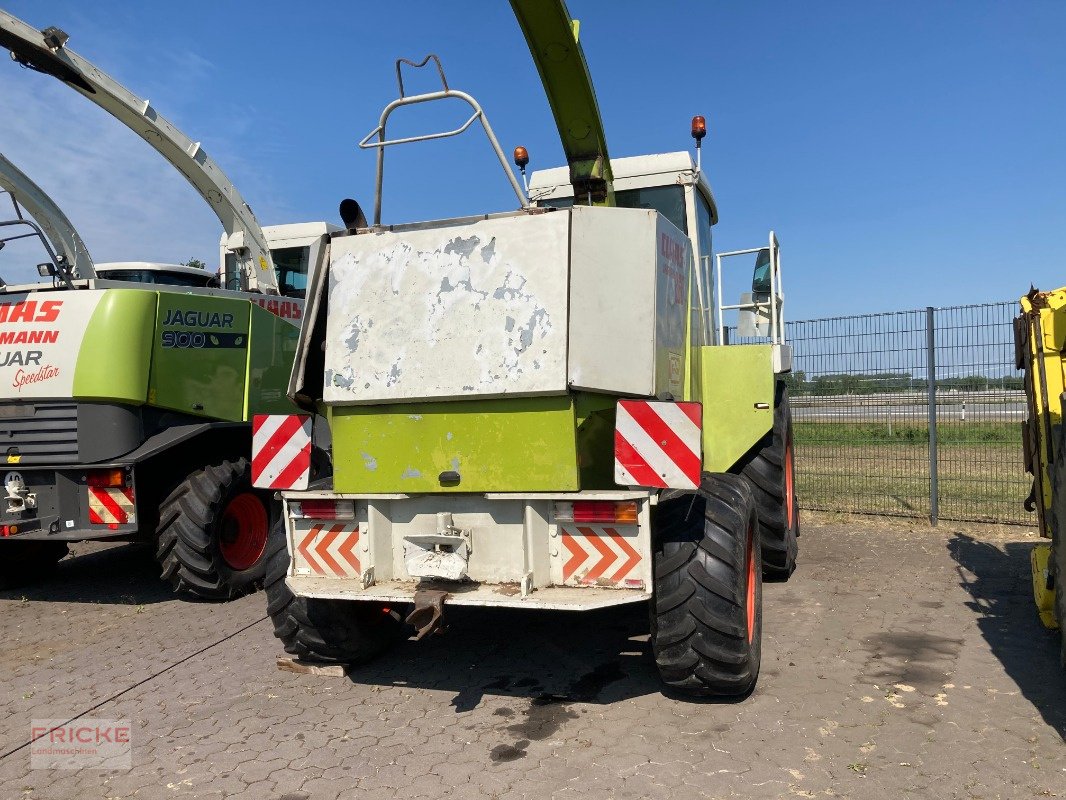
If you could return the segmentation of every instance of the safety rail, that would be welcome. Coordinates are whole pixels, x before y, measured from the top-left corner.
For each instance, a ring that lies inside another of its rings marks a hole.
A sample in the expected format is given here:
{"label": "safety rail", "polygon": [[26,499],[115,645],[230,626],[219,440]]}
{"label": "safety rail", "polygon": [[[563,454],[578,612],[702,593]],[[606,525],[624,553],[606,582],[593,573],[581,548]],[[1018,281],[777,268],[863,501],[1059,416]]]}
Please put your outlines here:
{"label": "safety rail", "polygon": [[[447,138],[461,134],[469,128],[475,120],[480,121],[490,143],[523,209],[529,208],[529,201],[513,173],[482,108],[470,94],[449,88],[439,57],[430,53],[420,62],[413,62],[407,59],[396,59],[396,69],[400,97],[387,105],[381,115],[378,125],[357,144],[362,149],[378,149],[375,186],[374,226],[381,225],[381,215],[384,157],[384,148],[394,145]],[[391,140],[385,138],[387,120],[394,110],[402,106],[436,101],[442,99],[458,99],[467,103],[473,110],[471,116],[459,127],[449,131],[407,137]],[[443,86],[441,91],[409,96],[405,95],[401,67],[403,63],[415,68],[425,67],[431,60],[435,63]],[[376,136],[378,141],[371,141]]]}
{"label": "safety rail", "polygon": [[[742,336],[768,338],[772,344],[781,345],[785,344],[785,328],[783,320],[784,297],[780,272],[780,246],[775,234],[772,230],[769,234],[769,246],[724,252],[716,255],[716,268],[718,343],[722,344],[726,343],[725,335],[726,327],[724,316],[724,311],[737,310],[742,315],[738,323],[738,333]],[[764,253],[768,252],[768,266],[769,292],[765,300],[755,299],[760,295],[753,290],[751,301],[734,304],[723,304],[722,277],[724,259],[739,256]],[[757,316],[766,311],[769,318],[769,335],[762,333]],[[743,316],[746,312],[750,317],[749,326],[745,326]],[[750,326],[750,332],[744,329]]]}

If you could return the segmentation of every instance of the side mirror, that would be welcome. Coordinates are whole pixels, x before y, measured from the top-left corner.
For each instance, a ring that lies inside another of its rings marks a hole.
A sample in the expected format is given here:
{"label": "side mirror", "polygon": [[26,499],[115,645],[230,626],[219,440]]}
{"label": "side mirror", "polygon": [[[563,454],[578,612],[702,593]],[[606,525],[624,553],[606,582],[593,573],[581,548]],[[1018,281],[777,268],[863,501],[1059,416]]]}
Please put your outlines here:
{"label": "side mirror", "polygon": [[764,248],[758,252],[752,280],[752,293],[757,296],[762,295],[768,296],[771,292],[771,254],[769,248]]}

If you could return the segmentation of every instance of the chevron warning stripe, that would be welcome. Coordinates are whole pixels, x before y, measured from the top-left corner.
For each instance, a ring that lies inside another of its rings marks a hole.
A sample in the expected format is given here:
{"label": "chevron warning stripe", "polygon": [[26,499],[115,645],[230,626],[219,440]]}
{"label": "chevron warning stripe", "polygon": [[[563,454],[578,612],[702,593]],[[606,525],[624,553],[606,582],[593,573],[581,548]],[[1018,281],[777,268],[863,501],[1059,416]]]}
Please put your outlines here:
{"label": "chevron warning stripe", "polygon": [[683,403],[622,400],[617,403],[615,441],[615,481],[618,485],[662,488],[696,489],[700,482],[702,463],[702,405],[698,403]]}
{"label": "chevron warning stripe", "polygon": [[[562,567],[563,584],[576,585],[623,586],[631,588],[643,583],[640,577],[641,554],[634,547],[637,528],[633,526],[574,526],[562,525],[560,529],[562,543],[569,555]],[[622,535],[632,531],[632,536]]]}
{"label": "chevron warning stripe", "polygon": [[361,577],[361,563],[356,551],[360,538],[360,529],[357,522],[347,524],[315,525],[308,530],[296,532],[294,541],[298,568],[301,560],[312,573],[327,577]]}
{"label": "chevron warning stripe", "polygon": [[254,415],[253,421],[252,464],[252,484],[259,488],[282,490],[306,490],[309,480],[311,456],[311,417],[307,415]]}

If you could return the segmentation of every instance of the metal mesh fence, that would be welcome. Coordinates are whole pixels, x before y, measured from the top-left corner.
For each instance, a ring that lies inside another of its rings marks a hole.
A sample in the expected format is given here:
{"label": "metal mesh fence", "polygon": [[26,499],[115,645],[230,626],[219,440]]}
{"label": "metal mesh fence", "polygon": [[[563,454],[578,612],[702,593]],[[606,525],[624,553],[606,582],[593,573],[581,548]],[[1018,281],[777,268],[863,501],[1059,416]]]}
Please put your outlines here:
{"label": "metal mesh fence", "polygon": [[787,376],[793,411],[799,497],[803,507],[822,510],[1020,524],[1032,522],[1021,506],[1031,483],[1022,466],[1020,425],[1026,413],[1021,375],[1014,370],[1012,321],[1017,303],[998,303],[793,322],[786,325],[786,336],[794,351],[793,372]]}
{"label": "metal mesh fence", "polygon": [[1025,523],[1034,519],[1021,507],[1031,485],[1031,477],[1025,473],[1022,460],[1021,425],[1027,414],[1021,373],[1015,370],[1012,319],[1019,311],[1017,302],[942,308],[934,310],[939,516],[948,519]]}

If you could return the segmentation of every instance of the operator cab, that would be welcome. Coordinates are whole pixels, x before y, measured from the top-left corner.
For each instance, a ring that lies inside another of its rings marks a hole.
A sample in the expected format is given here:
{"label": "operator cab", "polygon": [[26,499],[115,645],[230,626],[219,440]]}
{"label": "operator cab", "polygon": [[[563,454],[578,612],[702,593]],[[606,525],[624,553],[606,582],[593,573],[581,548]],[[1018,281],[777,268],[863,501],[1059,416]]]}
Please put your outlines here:
{"label": "operator cab", "polygon": [[[611,159],[615,202],[618,207],[651,209],[656,211],[688,237],[697,267],[697,285],[700,296],[699,304],[706,315],[706,336],[711,340],[714,324],[709,312],[714,307],[712,265],[712,226],[718,222],[718,214],[712,190],[704,173],[700,171],[688,151]],[[529,193],[531,204],[539,207],[570,208],[574,202],[574,192],[568,167],[534,171],[530,176]]]}
{"label": "operator cab", "polygon": [[[790,368],[790,351],[784,350],[783,293],[781,286],[779,246],[774,232],[770,233],[768,246],[721,253],[713,263],[711,227],[719,221],[711,186],[688,151],[611,159],[615,200],[618,207],[654,209],[689,238],[697,266],[697,286],[707,317],[708,341],[718,344],[728,344],[726,315],[735,313],[735,328],[740,340],[752,342],[768,340],[775,345],[775,370],[782,373]],[[529,185],[530,202],[537,207],[569,208],[574,204],[574,194],[568,167],[544,170],[532,173]],[[739,304],[724,304],[721,295],[723,261],[735,259],[746,264],[748,259],[754,261],[750,291],[741,293]],[[692,132],[698,143],[701,138],[694,119]]]}
{"label": "operator cab", "polygon": [[[308,222],[263,227],[263,234],[270,248],[279,292],[282,296],[293,298],[304,298],[310,274],[316,269],[324,253],[323,245],[330,233],[342,230],[339,226],[324,222]],[[221,257],[225,266],[226,278],[224,288],[240,289],[241,285],[234,254],[227,249],[227,236],[223,234],[220,244]]]}
{"label": "operator cab", "polygon": [[[701,269],[709,271],[708,261],[711,253],[711,228],[719,219],[711,187],[704,174],[698,171],[688,151],[671,153],[611,159],[615,200],[618,207],[654,209],[689,237]],[[568,208],[573,205],[573,189],[568,168],[564,167],[532,172],[529,190],[531,203],[540,207]]]}

